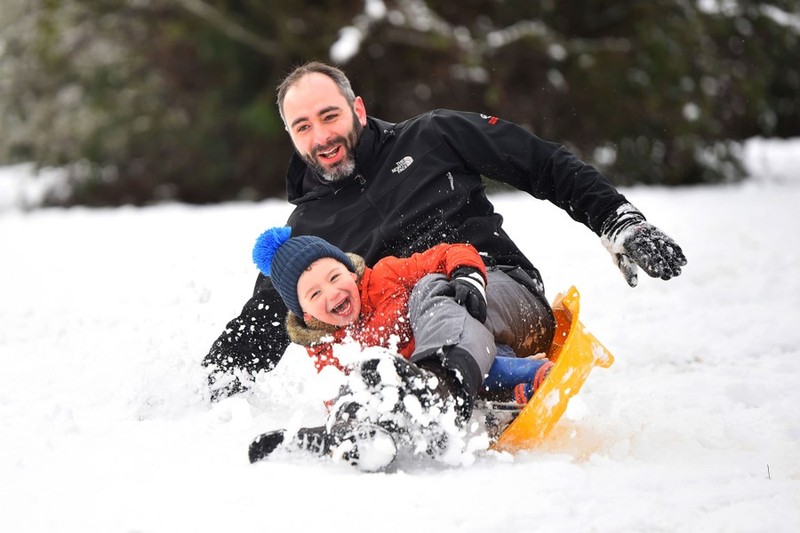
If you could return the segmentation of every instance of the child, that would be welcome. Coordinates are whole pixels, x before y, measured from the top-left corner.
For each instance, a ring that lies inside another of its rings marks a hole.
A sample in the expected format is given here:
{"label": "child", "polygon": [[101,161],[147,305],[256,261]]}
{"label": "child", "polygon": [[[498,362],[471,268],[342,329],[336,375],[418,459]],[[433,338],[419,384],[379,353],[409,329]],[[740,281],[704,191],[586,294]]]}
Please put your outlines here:
{"label": "child", "polygon": [[[269,229],[259,237],[253,252],[254,261],[262,272],[268,276],[288,308],[287,327],[291,340],[306,347],[318,370],[328,365],[343,366],[333,353],[333,345],[349,339],[365,346],[380,346],[394,349],[402,356],[393,362],[395,372],[424,410],[444,405],[454,407],[460,421],[469,420],[475,399],[482,392],[511,397],[510,388],[516,384],[516,400],[524,404],[553,365],[546,359],[497,358],[496,340],[517,350],[546,351],[552,338],[552,311],[535,293],[524,289],[505,272],[495,269],[487,270],[478,252],[470,244],[441,244],[407,258],[386,257],[369,269],[359,256],[345,253],[319,237],[309,236],[291,237],[291,227]],[[359,364],[357,371],[368,386],[379,389],[383,376],[376,359]],[[273,431],[271,439],[259,439],[260,449],[251,449],[251,461],[259,459],[271,452],[284,438]]]}

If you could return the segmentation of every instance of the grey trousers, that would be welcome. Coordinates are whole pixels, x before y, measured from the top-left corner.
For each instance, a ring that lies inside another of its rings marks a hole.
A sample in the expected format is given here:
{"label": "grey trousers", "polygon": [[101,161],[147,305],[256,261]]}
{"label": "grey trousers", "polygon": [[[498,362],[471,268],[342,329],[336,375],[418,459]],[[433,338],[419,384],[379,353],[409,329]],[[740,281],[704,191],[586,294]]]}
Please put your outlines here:
{"label": "grey trousers", "polygon": [[553,324],[552,311],[543,296],[534,295],[530,290],[499,269],[492,269],[488,271],[487,296],[487,319],[484,325],[471,316],[464,307],[454,302],[446,275],[431,274],[421,279],[413,289],[409,302],[409,316],[415,338],[415,351],[413,357],[446,346],[458,346],[467,351],[475,360],[483,376],[487,374],[497,354],[497,344],[509,345],[519,357],[547,351],[553,336]]}

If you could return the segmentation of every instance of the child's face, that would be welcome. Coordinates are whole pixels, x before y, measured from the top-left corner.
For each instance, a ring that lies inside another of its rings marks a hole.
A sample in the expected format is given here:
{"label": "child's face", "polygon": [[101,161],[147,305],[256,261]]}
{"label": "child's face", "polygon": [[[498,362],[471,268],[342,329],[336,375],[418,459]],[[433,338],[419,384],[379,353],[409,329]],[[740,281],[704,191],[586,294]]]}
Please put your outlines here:
{"label": "child's face", "polygon": [[304,320],[312,317],[323,322],[339,327],[351,324],[358,318],[360,311],[360,299],[358,287],[356,283],[356,274],[348,270],[344,264],[332,258],[326,257],[313,262],[300,276],[297,287],[299,303],[304,312]]}

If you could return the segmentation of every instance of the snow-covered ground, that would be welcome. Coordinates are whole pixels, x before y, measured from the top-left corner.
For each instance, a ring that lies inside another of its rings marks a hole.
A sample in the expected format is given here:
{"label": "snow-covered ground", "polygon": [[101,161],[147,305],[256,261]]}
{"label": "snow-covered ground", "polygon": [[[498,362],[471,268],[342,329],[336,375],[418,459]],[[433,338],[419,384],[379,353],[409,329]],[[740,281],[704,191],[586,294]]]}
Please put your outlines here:
{"label": "snow-covered ground", "polygon": [[596,369],[544,447],[515,456],[490,452],[461,467],[414,465],[395,474],[363,474],[347,467],[303,458],[248,464],[246,449],[252,437],[269,428],[320,421],[323,383],[302,351],[291,349],[275,372],[263,376],[256,392],[209,404],[199,362],[223,327],[248,298],[256,273],[249,256],[254,239],[264,228],[283,223],[291,208],[281,201],[201,207],[170,205],[150,208],[19,210],[27,166],[0,169],[0,363],[0,530],[9,532],[388,531],[482,532],[487,531],[800,531],[800,274],[800,176],[800,143],[751,141],[745,151],[756,177],[741,185],[674,189],[635,187],[622,191],[654,222],[682,244],[690,262],[681,277],[666,283],[641,276],[639,287],[630,290],[596,237],[552,206],[519,194],[494,197],[496,208],[506,216],[506,228],[541,269],[551,298],[574,283],[582,293],[582,321],[617,357],[611,369]]}

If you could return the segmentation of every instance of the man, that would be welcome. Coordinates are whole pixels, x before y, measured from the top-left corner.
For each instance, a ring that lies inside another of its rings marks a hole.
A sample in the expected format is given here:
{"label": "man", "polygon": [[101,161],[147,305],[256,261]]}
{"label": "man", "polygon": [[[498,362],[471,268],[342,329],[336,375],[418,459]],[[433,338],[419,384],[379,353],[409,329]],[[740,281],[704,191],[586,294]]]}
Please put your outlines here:
{"label": "man", "polygon": [[[501,269],[541,302],[543,311],[536,329],[539,338],[552,338],[552,318],[539,272],[502,229],[502,219],[485,195],[482,176],[504,182],[537,198],[550,201],[600,236],[631,287],[636,285],[638,266],[651,276],[667,280],[679,274],[687,259],[674,241],[651,224],[601,174],[556,143],[545,142],[518,125],[492,116],[439,109],[397,124],[368,116],[363,100],[355,95],[348,79],[340,69],[314,61],[293,70],[278,87],[277,104],[295,149],[286,175],[288,200],[297,206],[287,221],[294,235],[318,235],[337,247],[362,255],[369,267],[384,256],[406,257],[441,242],[468,242],[481,252],[488,268]],[[267,277],[259,275],[252,298],[229,324],[203,361],[210,371],[209,379],[214,398],[244,389],[251,373],[274,368],[289,343],[284,326],[286,309]]]}

